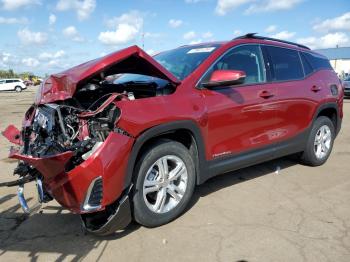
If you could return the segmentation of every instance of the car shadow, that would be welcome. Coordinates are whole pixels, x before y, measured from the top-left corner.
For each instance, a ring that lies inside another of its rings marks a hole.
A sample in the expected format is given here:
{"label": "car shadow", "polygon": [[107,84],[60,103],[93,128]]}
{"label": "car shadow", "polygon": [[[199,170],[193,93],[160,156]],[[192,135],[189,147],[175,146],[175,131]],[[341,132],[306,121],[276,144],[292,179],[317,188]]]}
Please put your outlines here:
{"label": "car shadow", "polygon": [[296,160],[296,156],[287,156],[289,157],[284,157],[273,160],[260,164],[241,169],[216,176],[210,179],[201,185],[196,187],[194,194],[188,207],[188,210],[192,208],[198,201],[201,197],[205,197],[222,189],[233,186],[240,183],[263,176],[274,172],[277,170],[282,170],[294,165],[299,164]]}
{"label": "car shadow", "polygon": [[[17,204],[1,212],[0,217],[1,224],[0,231],[0,261],[2,256],[8,252],[26,252],[31,261],[36,261],[41,253],[52,253],[59,254],[57,261],[69,260],[74,261],[79,261],[83,259],[92,251],[98,249],[100,253],[97,257],[101,258],[107,246],[108,240],[118,240],[132,233],[140,228],[138,224],[132,223],[125,229],[117,232],[112,235],[104,237],[97,237],[86,233],[82,230],[79,216],[70,213],[58,206],[47,205],[42,209],[42,213],[38,213],[28,217],[23,214],[19,205]],[[288,158],[282,158],[262,164],[221,175],[213,178],[196,188],[194,195],[187,209],[191,209],[201,197],[205,197],[227,187],[268,174],[275,171],[277,167],[284,169],[297,163]],[[0,203],[3,204],[7,201],[14,200],[15,194],[11,194],[0,199]],[[34,199],[28,199],[29,202]]]}

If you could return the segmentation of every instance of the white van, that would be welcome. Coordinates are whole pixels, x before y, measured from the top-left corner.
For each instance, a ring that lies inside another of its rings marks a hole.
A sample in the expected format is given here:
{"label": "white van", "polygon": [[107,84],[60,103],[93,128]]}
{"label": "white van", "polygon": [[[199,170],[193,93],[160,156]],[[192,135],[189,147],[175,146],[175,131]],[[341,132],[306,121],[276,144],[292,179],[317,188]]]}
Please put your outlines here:
{"label": "white van", "polygon": [[0,91],[13,91],[20,92],[28,87],[26,87],[26,86],[21,79],[0,79]]}

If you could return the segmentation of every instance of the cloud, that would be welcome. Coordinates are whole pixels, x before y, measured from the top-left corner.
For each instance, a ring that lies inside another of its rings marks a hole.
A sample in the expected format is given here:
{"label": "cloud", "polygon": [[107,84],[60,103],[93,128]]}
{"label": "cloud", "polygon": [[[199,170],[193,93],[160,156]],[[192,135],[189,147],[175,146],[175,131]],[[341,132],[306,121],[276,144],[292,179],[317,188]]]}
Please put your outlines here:
{"label": "cloud", "polygon": [[201,39],[195,39],[197,40],[193,40],[188,44],[193,45],[194,45],[202,43],[204,41]]}
{"label": "cloud", "polygon": [[203,38],[205,41],[209,41],[207,40],[213,37],[213,33],[209,31],[201,34],[198,34],[194,31],[190,31],[186,33],[185,33],[183,37],[185,40],[190,41],[189,44],[192,45],[198,44],[204,42]]}
{"label": "cloud", "polygon": [[31,31],[28,29],[22,29],[24,30],[19,30],[17,33],[17,35],[22,43],[27,45],[32,44],[42,44],[46,43],[48,38],[46,33],[40,32],[35,32]]}
{"label": "cloud", "polygon": [[321,37],[314,37],[314,36],[302,38],[297,39],[297,42],[308,46],[312,49],[333,48],[340,46],[342,47],[347,46],[350,44],[350,40],[347,34],[343,32],[336,32],[334,33],[330,33],[325,35]]}
{"label": "cloud", "polygon": [[41,1],[37,0],[1,0],[3,8],[3,9],[8,10],[14,10],[19,8],[28,6],[33,5],[37,5],[41,4]]}
{"label": "cloud", "polygon": [[0,52],[0,66],[4,68],[10,66],[10,63],[11,65],[13,61],[13,57],[12,54],[5,52]]}
{"label": "cloud", "polygon": [[37,59],[33,58],[23,58],[22,60],[22,64],[23,64],[28,67],[37,67],[40,63]]}
{"label": "cloud", "polygon": [[265,30],[265,32],[270,33],[275,32],[277,30],[277,26],[275,25],[272,25],[268,26]]}
{"label": "cloud", "polygon": [[129,43],[133,41],[141,34],[141,30],[143,26],[143,21],[142,14],[135,10],[125,13],[118,17],[115,17],[107,21],[107,26],[110,28],[115,28],[115,30],[102,32],[100,33],[98,38],[103,44],[110,45],[123,45]]}
{"label": "cloud", "polygon": [[335,31],[341,30],[350,31],[350,12],[347,12],[340,16],[333,18],[324,20],[324,21],[320,23],[313,26],[313,28],[314,30],[326,32]]}
{"label": "cloud", "polygon": [[188,40],[196,38],[197,34],[195,33],[197,32],[191,31],[188,32],[183,35],[183,38],[186,40]]}
{"label": "cloud", "polygon": [[230,11],[239,7],[240,6],[251,2],[255,0],[218,0],[217,3],[215,10],[215,13],[222,16],[227,14]]}
{"label": "cloud", "polygon": [[57,19],[57,18],[54,14],[50,14],[49,19],[49,25],[51,25],[55,24],[55,23]]}
{"label": "cloud", "polygon": [[147,54],[151,56],[157,53],[155,50],[151,49],[150,49],[146,51]]}
{"label": "cloud", "polygon": [[303,1],[304,0],[262,0],[255,3],[251,4],[245,12],[245,14],[249,14],[261,12],[268,12],[280,10],[288,10],[292,8],[296,5]]}
{"label": "cloud", "polygon": [[76,12],[77,16],[80,21],[85,20],[92,14],[96,7],[96,0],[59,0],[55,8],[59,11],[64,11],[73,10]]}
{"label": "cloud", "polygon": [[75,27],[73,26],[69,26],[64,29],[63,30],[62,32],[65,37],[75,42],[80,42],[84,41],[83,37],[81,37],[79,33]]}
{"label": "cloud", "polygon": [[53,53],[45,52],[44,52],[39,55],[39,59],[42,60],[47,60],[60,58],[64,56],[65,55],[65,51],[61,50],[58,51]]}
{"label": "cloud", "polygon": [[233,34],[234,36],[238,36],[242,35],[242,31],[240,30],[234,30]]}
{"label": "cloud", "polygon": [[206,39],[211,38],[213,37],[213,33],[209,31],[204,33],[203,32],[202,37]]}
{"label": "cloud", "polygon": [[16,18],[12,17],[10,18],[0,17],[0,24],[26,24],[28,23],[28,19],[24,17],[20,18]]}
{"label": "cloud", "polygon": [[279,32],[270,36],[273,38],[281,39],[285,40],[288,40],[294,37],[296,33],[294,32],[284,31],[280,31],[282,32]]}
{"label": "cloud", "polygon": [[183,21],[182,20],[170,19],[169,22],[169,26],[173,28],[177,28],[181,26],[183,23]]}

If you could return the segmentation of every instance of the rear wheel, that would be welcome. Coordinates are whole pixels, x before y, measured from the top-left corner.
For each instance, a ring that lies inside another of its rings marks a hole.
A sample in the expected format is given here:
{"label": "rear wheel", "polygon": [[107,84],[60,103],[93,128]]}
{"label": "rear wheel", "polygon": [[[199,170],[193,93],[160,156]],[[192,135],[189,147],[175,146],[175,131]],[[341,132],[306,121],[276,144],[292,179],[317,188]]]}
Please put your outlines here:
{"label": "rear wheel", "polygon": [[178,217],[184,211],[192,196],[195,184],[195,170],[193,160],[187,148],[183,145],[177,142],[168,140],[162,140],[146,151],[138,162],[135,171],[135,191],[133,197],[133,201],[134,217],[137,222],[145,226],[150,227],[160,226],[169,222]]}
{"label": "rear wheel", "polygon": [[20,86],[16,86],[15,89],[16,92],[22,92],[22,88]]}
{"label": "rear wheel", "polygon": [[327,160],[330,154],[332,149],[335,136],[335,129],[333,123],[329,118],[324,116],[319,116],[316,120],[313,125],[306,147],[306,149],[302,154],[301,158],[302,162],[308,165],[313,166],[318,166],[324,164]]}

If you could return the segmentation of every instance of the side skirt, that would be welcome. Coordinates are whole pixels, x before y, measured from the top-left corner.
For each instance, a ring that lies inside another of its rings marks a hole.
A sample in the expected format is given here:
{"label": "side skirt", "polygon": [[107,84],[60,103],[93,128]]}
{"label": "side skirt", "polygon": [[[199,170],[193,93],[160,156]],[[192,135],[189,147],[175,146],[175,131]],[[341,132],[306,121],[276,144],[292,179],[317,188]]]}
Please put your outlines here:
{"label": "side skirt", "polygon": [[204,172],[201,172],[199,182],[198,184],[202,184],[207,180],[215,176],[243,168],[261,163],[281,157],[304,151],[307,140],[309,136],[310,128],[309,128],[300,134],[293,138],[286,141],[281,142],[257,149],[251,150],[241,153],[232,155],[224,158],[211,160],[206,163],[207,167]]}

